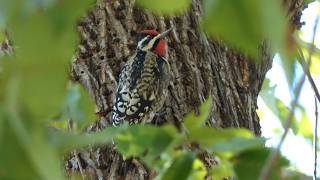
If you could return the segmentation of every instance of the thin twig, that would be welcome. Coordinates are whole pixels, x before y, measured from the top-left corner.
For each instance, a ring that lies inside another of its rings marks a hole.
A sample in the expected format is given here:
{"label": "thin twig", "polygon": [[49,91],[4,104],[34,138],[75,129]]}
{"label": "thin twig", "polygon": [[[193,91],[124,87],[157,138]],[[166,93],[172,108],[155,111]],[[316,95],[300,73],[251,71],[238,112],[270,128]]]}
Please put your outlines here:
{"label": "thin twig", "polygon": [[317,143],[318,139],[317,135],[318,119],[318,105],[317,105],[318,103],[316,97],[315,100],[315,120],[314,135],[314,173],[313,180],[316,180],[317,178]]}
{"label": "thin twig", "polygon": [[315,20],[315,23],[313,28],[313,32],[312,41],[309,48],[309,55],[307,63],[304,57],[303,53],[300,47],[298,46],[297,48],[300,58],[298,58],[298,60],[302,67],[304,72],[307,76],[310,83],[314,91],[315,95],[319,102],[320,102],[320,95],[316,85],[311,75],[310,70],[309,68],[312,60],[311,59],[313,54],[315,50],[315,43],[314,45],[317,29],[319,22],[319,16],[317,16]]}
{"label": "thin twig", "polygon": [[315,94],[315,95],[319,102],[320,102],[320,96],[319,91],[312,76],[311,77],[310,69],[308,67],[311,65],[307,65],[307,64],[304,57],[303,53],[300,47],[297,48],[299,53],[300,57],[298,60],[300,63],[304,71],[304,72],[307,76],[313,90]]}
{"label": "thin twig", "polygon": [[[271,171],[275,164],[278,158],[280,150],[285,139],[291,126],[293,120],[294,112],[295,109],[297,105],[300,94],[302,87],[303,84],[305,80],[305,75],[306,75],[310,74],[309,68],[311,61],[312,55],[315,49],[314,44],[317,30],[317,26],[319,21],[319,16],[317,16],[315,22],[315,24],[313,30],[312,42],[308,50],[309,50],[308,53],[309,55],[307,63],[303,65],[303,69],[307,71],[304,72],[309,72],[309,73],[304,73],[300,79],[298,84],[295,90],[296,94],[296,96],[292,102],[291,105],[291,109],[284,127],[284,132],[277,147],[271,153],[268,158],[266,163],[263,168],[259,178],[261,180],[268,180],[271,173]],[[308,76],[309,82],[310,80],[314,83],[314,82],[311,76],[311,75]],[[315,93],[318,92],[316,86],[314,86]],[[302,53],[301,55],[300,53],[301,58],[304,58]],[[319,98],[320,100],[320,95]]]}
{"label": "thin twig", "polygon": [[313,28],[313,32],[312,43],[310,44],[309,51],[309,55],[308,64],[306,64],[301,48],[298,47],[298,51],[301,57],[302,57],[299,62],[302,66],[305,73],[306,74],[311,85],[315,94],[315,118],[314,137],[314,170],[313,179],[316,180],[317,176],[317,138],[318,140],[317,134],[318,118],[318,114],[317,99],[320,103],[320,95],[318,90],[312,77],[310,72],[309,67],[311,63],[312,54],[314,53],[315,49],[315,43],[314,45],[317,29],[319,21],[319,14],[316,18],[315,23]]}
{"label": "thin twig", "polygon": [[264,166],[260,175],[259,180],[268,180],[271,173],[272,169],[275,164],[277,160],[283,143],[287,135],[293,121],[294,113],[296,107],[298,103],[298,101],[303,84],[305,80],[305,74],[303,74],[299,81],[295,90],[296,92],[296,96],[292,102],[291,105],[291,109],[289,113],[288,117],[284,125],[284,132],[277,147],[272,151],[267,160]]}
{"label": "thin twig", "polygon": [[305,62],[303,53],[300,47],[298,47],[298,51],[300,55],[301,59],[298,60],[303,68],[304,72],[307,76],[310,83],[315,94],[315,119],[314,136],[314,173],[313,180],[316,180],[317,174],[317,138],[317,130],[318,118],[318,114],[317,99],[320,103],[320,95],[317,87],[314,81],[307,64]]}

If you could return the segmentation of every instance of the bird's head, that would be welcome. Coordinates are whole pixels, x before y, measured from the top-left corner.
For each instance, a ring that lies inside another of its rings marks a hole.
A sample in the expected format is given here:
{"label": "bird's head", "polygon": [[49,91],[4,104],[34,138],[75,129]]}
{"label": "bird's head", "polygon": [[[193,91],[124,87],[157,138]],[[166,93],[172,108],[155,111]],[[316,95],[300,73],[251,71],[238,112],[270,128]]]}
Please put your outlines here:
{"label": "bird's head", "polygon": [[137,49],[143,51],[151,51],[160,56],[164,57],[166,53],[166,47],[164,37],[172,30],[171,28],[167,30],[161,33],[160,33],[155,30],[144,30],[139,33],[137,39],[138,44],[137,45]]}

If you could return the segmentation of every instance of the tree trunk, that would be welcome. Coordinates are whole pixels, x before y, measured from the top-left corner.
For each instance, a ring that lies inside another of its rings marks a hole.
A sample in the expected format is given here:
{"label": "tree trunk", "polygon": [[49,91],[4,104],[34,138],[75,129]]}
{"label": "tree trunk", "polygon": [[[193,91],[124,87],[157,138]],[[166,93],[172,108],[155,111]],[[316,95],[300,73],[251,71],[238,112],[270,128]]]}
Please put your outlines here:
{"label": "tree trunk", "polygon": [[[156,29],[161,32],[172,27],[175,29],[166,38],[168,49],[168,58],[172,71],[172,78],[169,88],[169,96],[166,102],[166,113],[161,117],[157,117],[154,121],[155,125],[167,122],[172,123],[179,127],[184,115],[189,112],[197,109],[202,102],[211,95],[214,101],[211,116],[207,122],[210,127],[243,127],[249,129],[259,136],[261,132],[258,117],[256,113],[257,105],[257,98],[266,73],[271,68],[272,56],[266,42],[262,42],[260,47],[261,53],[261,64],[256,64],[246,56],[230,48],[219,40],[212,40],[199,30],[199,24],[201,17],[201,0],[194,0],[189,10],[180,16],[165,18],[136,7],[134,0],[99,0],[96,5],[78,25],[78,29],[80,33],[80,44],[72,65],[72,78],[82,83],[95,101],[100,119],[93,125],[89,127],[87,131],[95,131],[111,125],[111,109],[120,68],[124,64],[135,49],[135,36],[141,29]],[[80,151],[77,157],[71,157],[66,164],[67,172],[82,170],[88,175],[89,179],[152,179],[154,172],[150,169],[133,160],[124,160],[112,147],[107,146]],[[301,26],[300,18],[303,7],[303,0],[284,1],[289,10],[288,15],[297,28]],[[205,163],[210,166],[210,160]],[[75,163],[77,158],[80,163]]]}

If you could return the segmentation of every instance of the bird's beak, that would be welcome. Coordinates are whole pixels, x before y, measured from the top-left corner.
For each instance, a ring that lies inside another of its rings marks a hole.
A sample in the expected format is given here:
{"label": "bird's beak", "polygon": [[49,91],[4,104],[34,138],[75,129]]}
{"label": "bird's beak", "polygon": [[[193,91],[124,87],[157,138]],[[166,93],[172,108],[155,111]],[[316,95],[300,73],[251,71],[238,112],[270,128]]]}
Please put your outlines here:
{"label": "bird's beak", "polygon": [[171,28],[163,32],[158,35],[159,37],[157,38],[162,38],[166,36],[168,34],[170,33],[168,32],[171,32],[173,28]]}
{"label": "bird's beak", "polygon": [[157,39],[165,37],[167,34],[173,30],[173,28],[171,28],[163,32],[156,36],[157,37],[159,37]]}

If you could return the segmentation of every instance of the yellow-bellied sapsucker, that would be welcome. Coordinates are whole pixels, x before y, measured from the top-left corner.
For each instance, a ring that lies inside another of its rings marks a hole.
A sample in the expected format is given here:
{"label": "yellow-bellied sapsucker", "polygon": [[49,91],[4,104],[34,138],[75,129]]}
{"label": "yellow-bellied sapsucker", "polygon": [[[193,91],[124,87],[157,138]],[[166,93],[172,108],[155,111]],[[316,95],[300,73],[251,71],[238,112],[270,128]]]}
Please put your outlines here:
{"label": "yellow-bellied sapsucker", "polygon": [[166,52],[166,46],[164,37],[172,29],[170,29],[160,34],[154,30],[144,30],[139,33],[137,39],[137,48],[135,53],[126,63],[123,67],[120,73],[118,86],[116,92],[116,96],[113,107],[112,118],[113,126],[117,126],[126,120],[129,124],[144,123],[152,121],[155,113],[159,112],[163,105],[167,96],[168,91],[170,66],[165,58]]}

